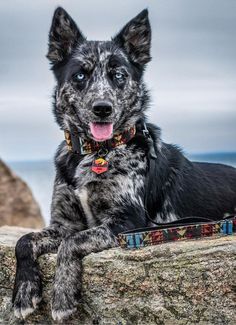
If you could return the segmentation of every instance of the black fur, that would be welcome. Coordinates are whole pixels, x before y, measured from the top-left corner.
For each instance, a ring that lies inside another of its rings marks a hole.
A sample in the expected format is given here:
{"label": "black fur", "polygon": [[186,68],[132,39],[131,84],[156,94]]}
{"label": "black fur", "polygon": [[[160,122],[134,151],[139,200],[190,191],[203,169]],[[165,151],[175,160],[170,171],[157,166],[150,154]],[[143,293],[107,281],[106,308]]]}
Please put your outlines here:
{"label": "black fur", "polygon": [[[24,318],[34,311],[40,301],[42,292],[42,284],[37,262],[39,256],[48,252],[57,252],[57,267],[52,295],[52,315],[55,320],[62,321],[67,318],[75,311],[81,295],[82,258],[92,252],[96,252],[117,246],[117,234],[122,231],[151,225],[150,218],[158,222],[166,222],[186,217],[206,217],[214,220],[221,219],[225,213],[233,213],[236,205],[236,171],[233,167],[217,164],[189,162],[178,147],[161,142],[160,129],[151,124],[147,123],[150,138],[143,133],[145,119],[145,112],[148,107],[149,96],[143,81],[143,74],[146,65],[151,59],[150,52],[151,30],[146,9],[133,19],[109,42],[87,41],[72,19],[61,7],[55,11],[49,36],[49,50],[47,56],[52,65],[52,69],[57,81],[54,98],[54,115],[61,130],[76,130],[81,137],[102,141],[96,127],[108,132],[107,138],[119,133],[136,124],[137,134],[128,143],[109,150],[105,158],[109,163],[108,171],[97,176],[90,168],[97,154],[78,155],[68,151],[65,141],[59,146],[55,158],[56,174],[52,204],[50,226],[40,232],[26,235],[19,240],[16,247],[17,269],[13,299],[14,310],[17,317]],[[111,109],[109,114],[95,114],[93,108],[97,105],[109,105]]]}
{"label": "black fur", "polygon": [[[222,219],[225,213],[234,213],[236,205],[236,168],[222,164],[197,162],[192,162],[185,158],[180,149],[173,145],[167,144],[162,142],[162,149],[149,176],[150,182],[148,186],[148,209],[150,217],[155,218],[157,211],[160,215],[161,220],[165,220],[171,210],[175,211],[177,218],[183,218],[196,216],[199,217],[205,217],[214,220]],[[171,207],[164,208],[164,202],[168,196],[171,203]],[[154,125],[149,125],[150,131],[156,129]]]}

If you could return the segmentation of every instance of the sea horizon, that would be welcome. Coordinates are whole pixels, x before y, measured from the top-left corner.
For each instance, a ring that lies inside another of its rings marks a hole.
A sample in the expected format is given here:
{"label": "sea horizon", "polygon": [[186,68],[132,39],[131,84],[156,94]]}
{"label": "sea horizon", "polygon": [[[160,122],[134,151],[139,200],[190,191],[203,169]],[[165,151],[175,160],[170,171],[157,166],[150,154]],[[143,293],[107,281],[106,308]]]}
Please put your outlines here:
{"label": "sea horizon", "polygon": [[[180,147],[179,147],[185,156],[191,159],[191,157],[198,156],[205,156],[207,155],[212,156],[223,155],[236,156],[236,151],[201,151],[185,152],[185,150]],[[5,159],[2,157],[1,157],[5,162],[11,164],[9,163],[22,162],[29,162],[48,161],[54,161],[54,157],[49,158],[51,157],[36,159],[32,158],[22,159]]]}
{"label": "sea horizon", "polygon": [[[40,207],[42,214],[47,226],[49,224],[50,216],[50,207],[52,196],[53,186],[55,174],[54,163],[54,158],[49,159],[31,160],[5,160],[6,162],[11,168],[20,178],[26,182],[32,191],[34,197],[38,203]],[[236,151],[224,152],[219,152],[184,153],[186,157],[192,161],[199,161],[215,163],[221,163],[235,167],[236,167]]]}

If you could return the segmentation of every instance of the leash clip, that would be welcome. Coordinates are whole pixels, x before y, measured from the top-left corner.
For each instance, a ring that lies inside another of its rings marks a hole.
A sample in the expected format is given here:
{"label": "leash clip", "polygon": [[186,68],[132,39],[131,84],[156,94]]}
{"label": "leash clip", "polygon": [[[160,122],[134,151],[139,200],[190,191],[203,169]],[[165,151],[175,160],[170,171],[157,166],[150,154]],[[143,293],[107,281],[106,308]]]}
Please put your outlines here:
{"label": "leash clip", "polygon": [[105,157],[108,153],[108,149],[103,147],[99,149],[97,153],[98,156],[101,157]]}

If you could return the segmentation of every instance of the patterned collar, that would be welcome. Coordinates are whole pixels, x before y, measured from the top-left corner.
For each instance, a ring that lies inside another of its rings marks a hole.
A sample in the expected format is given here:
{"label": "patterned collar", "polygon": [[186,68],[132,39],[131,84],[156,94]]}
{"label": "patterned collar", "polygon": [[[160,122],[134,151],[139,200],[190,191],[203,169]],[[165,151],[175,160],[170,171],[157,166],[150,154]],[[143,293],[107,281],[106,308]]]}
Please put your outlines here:
{"label": "patterned collar", "polygon": [[103,142],[97,142],[91,139],[85,139],[81,137],[80,137],[78,133],[73,133],[68,130],[64,130],[65,136],[65,138],[67,145],[69,151],[83,155],[90,154],[94,152],[97,152],[102,149],[109,150],[116,147],[124,144],[131,140],[135,135],[136,133],[136,127],[132,126],[121,133],[115,134],[113,138]]}
{"label": "patterned collar", "polygon": [[[181,220],[192,219],[188,218],[178,220],[174,222],[167,224],[159,225],[158,227],[154,227],[135,229],[123,232],[118,234],[118,239],[119,245],[123,248],[129,249],[134,248],[140,248],[145,246],[154,245],[170,242],[182,240],[202,238],[207,237],[215,237],[219,236],[232,235],[236,233],[236,215],[230,215],[224,219],[219,221],[204,222],[200,222],[196,221],[188,224],[181,223]],[[199,220],[202,218],[198,218]]]}

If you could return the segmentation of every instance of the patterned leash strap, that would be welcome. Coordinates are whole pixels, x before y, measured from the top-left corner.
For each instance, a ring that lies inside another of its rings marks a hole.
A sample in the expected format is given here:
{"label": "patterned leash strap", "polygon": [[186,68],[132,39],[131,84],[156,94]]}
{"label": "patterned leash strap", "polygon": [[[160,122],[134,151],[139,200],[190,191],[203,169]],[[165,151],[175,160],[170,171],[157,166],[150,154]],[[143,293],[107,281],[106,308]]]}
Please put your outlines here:
{"label": "patterned leash strap", "polygon": [[118,234],[118,241],[121,248],[131,249],[135,248],[139,248],[151,245],[156,245],[168,242],[178,241],[182,240],[193,239],[208,237],[213,237],[229,235],[233,235],[236,231],[236,215],[225,218],[224,220],[211,222],[205,223],[207,222],[192,223],[184,224],[180,223],[174,224],[164,224],[161,226],[147,228],[143,228],[135,229]]}

